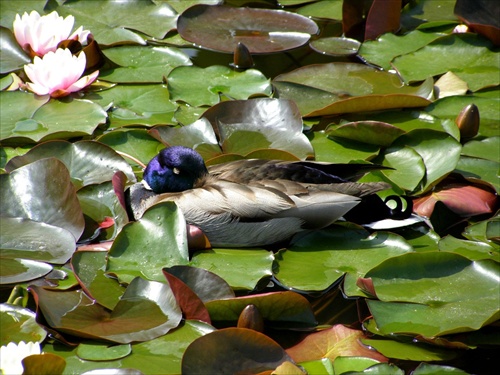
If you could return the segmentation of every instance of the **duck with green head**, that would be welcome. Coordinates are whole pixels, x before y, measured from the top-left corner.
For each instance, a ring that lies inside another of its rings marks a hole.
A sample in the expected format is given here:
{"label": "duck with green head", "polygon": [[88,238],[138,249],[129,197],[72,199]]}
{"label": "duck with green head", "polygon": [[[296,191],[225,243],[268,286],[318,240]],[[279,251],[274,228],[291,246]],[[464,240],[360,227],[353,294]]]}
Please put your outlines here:
{"label": "duck with green head", "polygon": [[163,201],[174,201],[182,211],[188,223],[199,227],[205,234],[213,246],[249,247],[267,245],[287,240],[296,233],[306,229],[326,227],[350,212],[358,205],[374,199],[381,202],[379,218],[385,218],[392,213],[374,193],[391,187],[384,182],[360,183],[349,181],[378,166],[359,164],[334,164],[314,162],[294,162],[256,159],[228,162],[207,168],[202,157],[193,149],[180,146],[173,146],[163,150],[150,161],[144,171],[143,182],[134,185],[128,190],[131,209],[134,219],[139,219],[150,206]]}

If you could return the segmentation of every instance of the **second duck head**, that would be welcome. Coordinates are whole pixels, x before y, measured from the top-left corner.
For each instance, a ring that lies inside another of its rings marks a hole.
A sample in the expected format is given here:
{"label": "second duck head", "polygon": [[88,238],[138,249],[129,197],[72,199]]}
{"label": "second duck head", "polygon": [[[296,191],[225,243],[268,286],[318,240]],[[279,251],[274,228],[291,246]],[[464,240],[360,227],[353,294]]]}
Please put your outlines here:
{"label": "second duck head", "polygon": [[181,146],[174,146],[164,149],[150,161],[144,171],[143,178],[155,193],[177,192],[192,189],[195,185],[196,181],[208,174],[203,158],[193,149]]}

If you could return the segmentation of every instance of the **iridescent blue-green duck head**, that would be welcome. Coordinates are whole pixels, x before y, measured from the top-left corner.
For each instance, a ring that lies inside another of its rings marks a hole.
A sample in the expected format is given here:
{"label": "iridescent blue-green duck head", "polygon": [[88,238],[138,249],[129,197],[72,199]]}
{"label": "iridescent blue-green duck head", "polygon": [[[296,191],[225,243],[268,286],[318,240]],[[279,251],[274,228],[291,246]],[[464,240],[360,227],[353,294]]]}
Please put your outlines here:
{"label": "iridescent blue-green duck head", "polygon": [[149,162],[143,174],[143,178],[155,193],[177,192],[192,189],[197,181],[208,174],[203,158],[193,149],[181,146],[175,146],[164,149]]}

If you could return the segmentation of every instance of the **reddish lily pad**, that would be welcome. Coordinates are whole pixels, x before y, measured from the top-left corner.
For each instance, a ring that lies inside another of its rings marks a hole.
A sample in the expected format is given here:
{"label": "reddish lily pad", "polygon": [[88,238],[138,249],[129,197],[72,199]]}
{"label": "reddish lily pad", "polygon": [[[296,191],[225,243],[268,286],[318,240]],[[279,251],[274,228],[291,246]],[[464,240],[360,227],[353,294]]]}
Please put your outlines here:
{"label": "reddish lily pad", "polygon": [[309,41],[311,34],[318,33],[318,27],[315,22],[306,17],[293,13],[281,10],[256,9],[252,8],[241,8],[222,6],[197,5],[188,9],[178,17],[177,29],[182,38],[204,48],[223,52],[232,53],[239,42],[243,43],[251,53],[270,53],[288,50],[302,46]]}
{"label": "reddish lily pad", "polygon": [[241,313],[247,305],[254,305],[261,313],[265,321],[273,327],[290,328],[310,328],[316,326],[316,321],[308,301],[302,296],[294,292],[287,291],[285,292],[274,292],[261,294],[257,295],[210,301],[206,303],[207,308],[213,321],[225,322],[232,321],[237,322]]}
{"label": "reddish lily pad", "polygon": [[305,339],[296,345],[288,349],[287,352],[296,362],[301,362],[328,358],[333,361],[336,358],[342,356],[354,356],[371,358],[380,362],[387,362],[388,359],[376,351],[368,348],[358,342],[361,338],[365,337],[362,331],[351,329],[339,324],[331,328],[308,335]]}
{"label": "reddish lily pad", "polygon": [[185,351],[182,362],[182,373],[187,375],[204,373],[219,374],[227,374],[246,373],[256,374],[268,370],[273,370],[283,362],[292,360],[282,347],[264,334],[246,328],[228,328],[212,332],[195,340]]}
{"label": "reddish lily pad", "polygon": [[47,289],[37,286],[32,286],[31,290],[35,297],[39,310],[52,328],[64,333],[85,338],[99,339],[123,344],[133,342],[150,340],[165,334],[179,325],[182,315],[170,287],[166,284],[136,278],[130,284],[115,308],[111,311],[97,304],[80,290],[72,291],[60,291]]}

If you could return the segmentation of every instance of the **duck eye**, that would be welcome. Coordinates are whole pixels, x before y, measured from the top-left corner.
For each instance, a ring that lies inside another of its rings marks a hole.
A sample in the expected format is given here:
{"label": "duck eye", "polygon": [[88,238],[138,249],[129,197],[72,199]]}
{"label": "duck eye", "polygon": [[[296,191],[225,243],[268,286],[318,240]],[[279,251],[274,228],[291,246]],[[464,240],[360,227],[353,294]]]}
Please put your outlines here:
{"label": "duck eye", "polygon": [[173,173],[178,175],[179,173],[180,175],[181,170],[176,167],[175,167],[171,170],[173,170]]}

